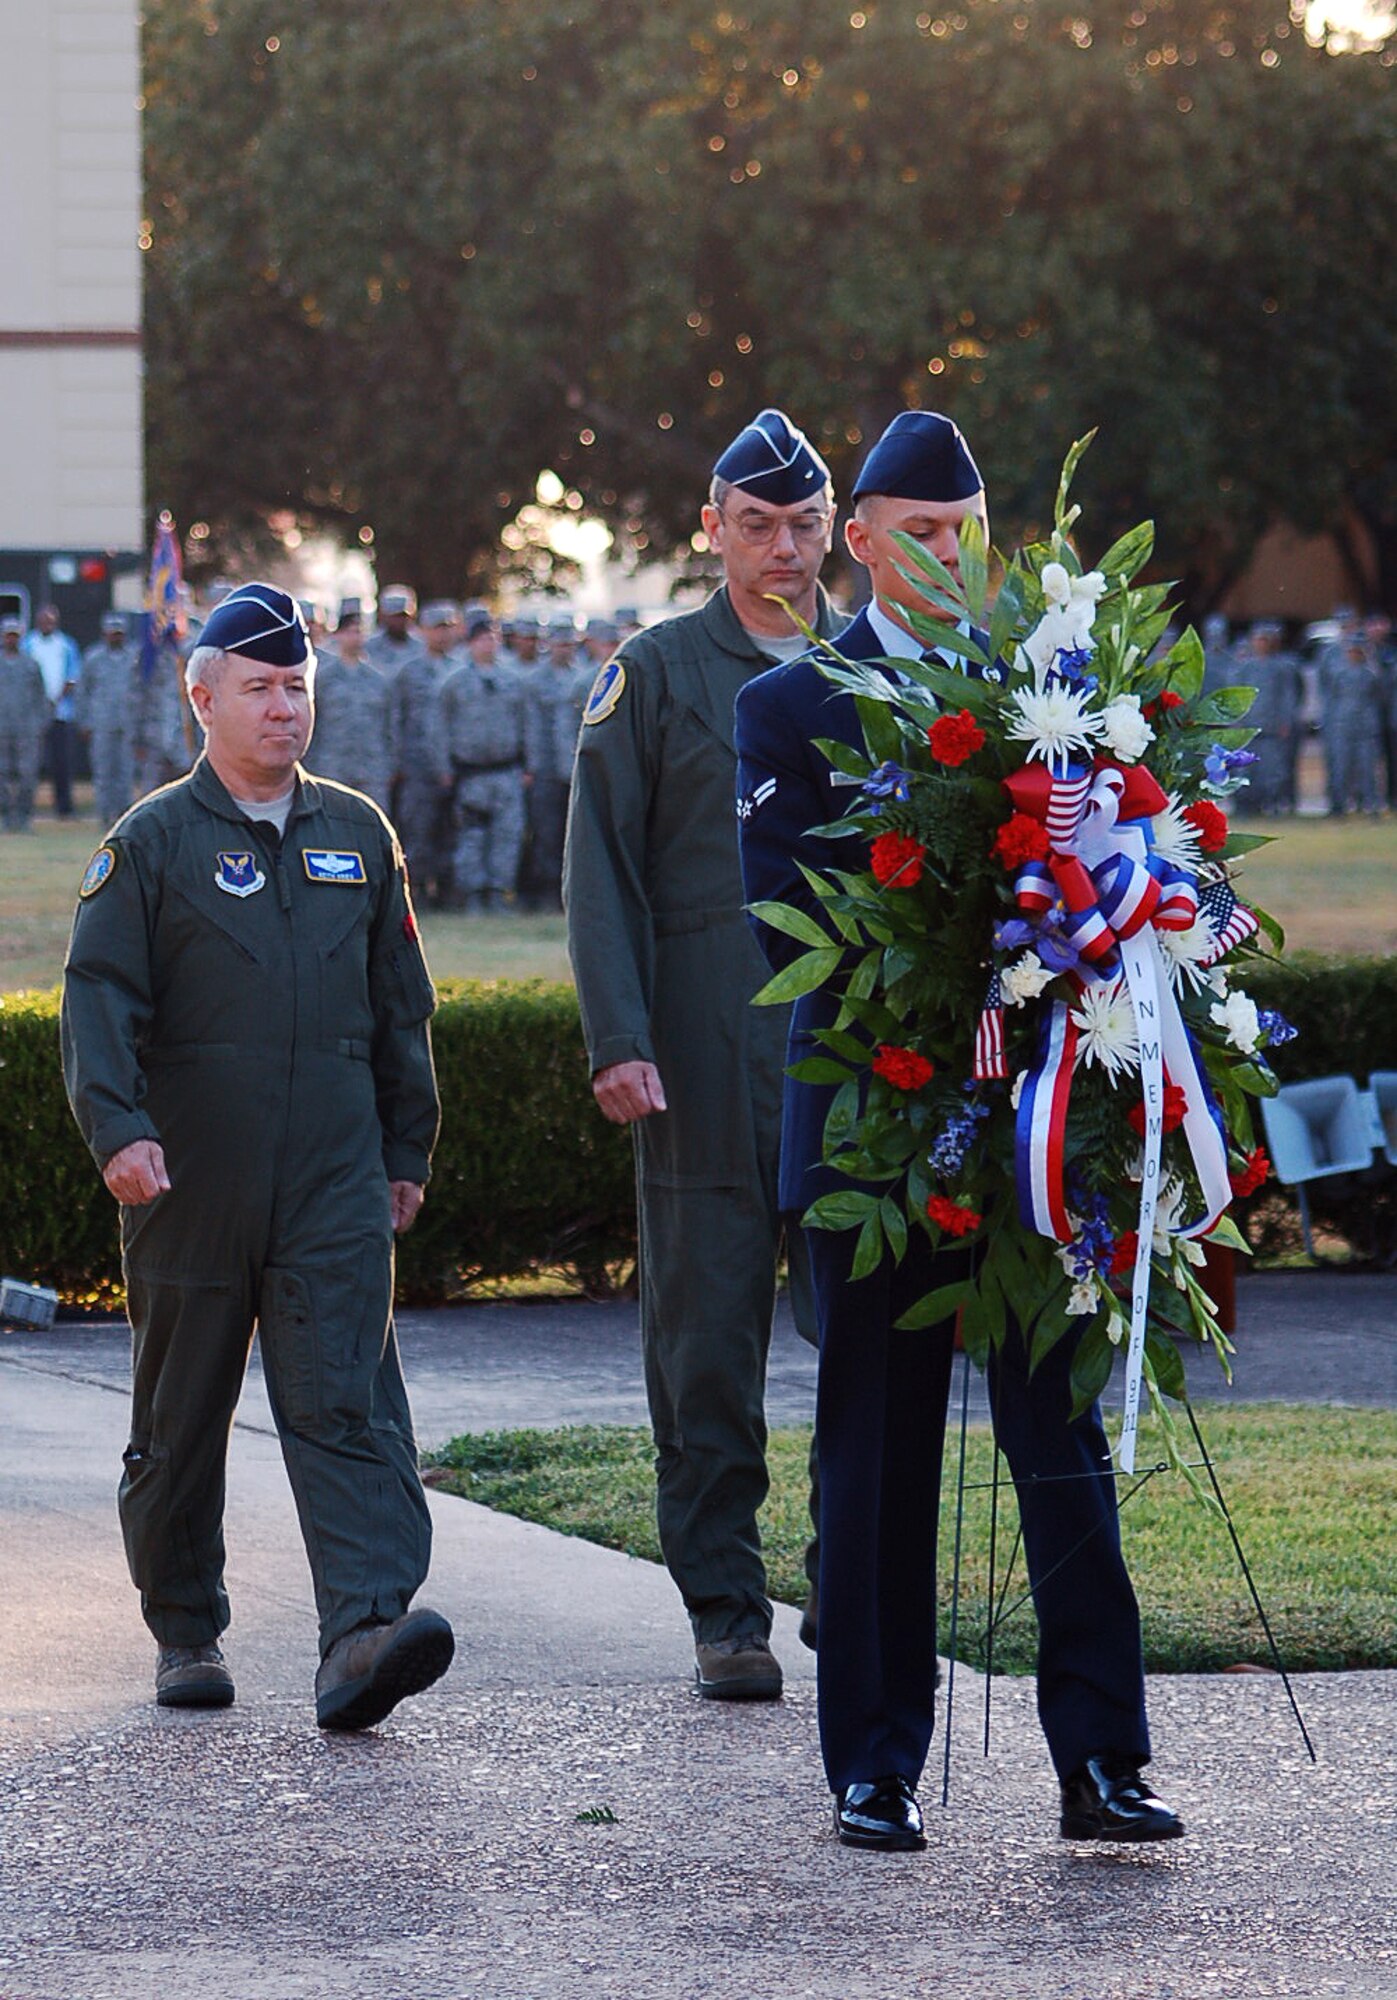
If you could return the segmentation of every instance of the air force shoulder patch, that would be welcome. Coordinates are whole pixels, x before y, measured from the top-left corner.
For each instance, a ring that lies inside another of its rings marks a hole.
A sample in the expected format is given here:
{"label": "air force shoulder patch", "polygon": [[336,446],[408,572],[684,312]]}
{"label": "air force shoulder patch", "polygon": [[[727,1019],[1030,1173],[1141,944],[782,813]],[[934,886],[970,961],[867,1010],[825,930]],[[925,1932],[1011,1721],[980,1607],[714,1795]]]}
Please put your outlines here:
{"label": "air force shoulder patch", "polygon": [[117,865],[117,853],[112,847],[103,845],[94,853],[86,868],[79,889],[80,898],[85,900],[96,894],[111,878]]}
{"label": "air force shoulder patch", "polygon": [[626,684],[625,666],[619,656],[615,656],[600,669],[588,697],[582,716],[583,725],[599,723],[609,717],[618,705]]}
{"label": "air force shoulder patch", "polygon": [[305,849],[302,854],[307,877],[313,882],[329,882],[350,885],[366,884],[367,876],[362,854],[356,851]]}

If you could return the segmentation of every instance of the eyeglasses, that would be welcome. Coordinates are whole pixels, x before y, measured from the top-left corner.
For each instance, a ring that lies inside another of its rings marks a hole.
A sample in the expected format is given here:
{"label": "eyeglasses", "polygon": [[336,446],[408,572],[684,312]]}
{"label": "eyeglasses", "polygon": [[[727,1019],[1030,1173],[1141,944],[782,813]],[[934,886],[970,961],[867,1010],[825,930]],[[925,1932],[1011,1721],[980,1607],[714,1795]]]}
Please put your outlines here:
{"label": "eyeglasses", "polygon": [[797,543],[810,544],[822,539],[827,532],[831,516],[828,512],[810,512],[791,517],[751,514],[732,516],[723,510],[719,510],[725,522],[729,522],[740,540],[749,547],[763,547],[771,544],[783,529],[788,530]]}

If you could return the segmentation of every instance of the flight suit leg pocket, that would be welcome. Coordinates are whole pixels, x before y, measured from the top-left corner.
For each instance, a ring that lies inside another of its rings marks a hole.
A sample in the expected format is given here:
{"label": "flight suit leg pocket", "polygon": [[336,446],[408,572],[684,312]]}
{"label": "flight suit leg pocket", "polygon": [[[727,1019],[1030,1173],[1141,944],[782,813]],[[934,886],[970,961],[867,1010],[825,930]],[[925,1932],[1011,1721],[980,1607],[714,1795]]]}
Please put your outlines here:
{"label": "flight suit leg pocket", "polygon": [[370,1419],[374,1383],[386,1342],[391,1292],[391,1259],[373,1247],[340,1263],[289,1270],[269,1267],[264,1279],[262,1333],[269,1378],[286,1424],[305,1438],[333,1444],[363,1432]]}

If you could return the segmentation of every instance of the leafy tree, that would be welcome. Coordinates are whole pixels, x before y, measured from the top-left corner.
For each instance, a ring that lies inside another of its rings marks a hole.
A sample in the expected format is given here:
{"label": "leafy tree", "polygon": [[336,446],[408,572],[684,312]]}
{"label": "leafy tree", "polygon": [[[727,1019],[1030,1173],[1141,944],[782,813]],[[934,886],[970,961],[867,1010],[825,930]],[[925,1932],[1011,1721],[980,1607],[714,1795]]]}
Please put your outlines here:
{"label": "leafy tree", "polygon": [[1358,509],[1386,550],[1386,591],[1397,600],[1397,422],[1388,390],[1397,357],[1397,131],[1387,49],[1338,57],[1312,47],[1276,0],[1106,0],[1064,12],[1041,0],[954,0],[943,14],[909,0],[669,0],[298,0],[159,0],[147,10],[151,487],[186,516],[239,525],[274,508],[375,532],[381,563],[436,590],[489,581],[501,530],[547,464],[635,545],[683,546],[716,451],[763,402],[780,401],[821,440],[845,486],[866,441],[908,400],[942,406],[962,420],[986,472],[1001,536],[1017,540],[1047,500],[1066,438],[1101,427],[1080,485],[1100,533],[1155,513],[1162,561],[1202,607],[1228,584],[1271,519],[1342,529]]}

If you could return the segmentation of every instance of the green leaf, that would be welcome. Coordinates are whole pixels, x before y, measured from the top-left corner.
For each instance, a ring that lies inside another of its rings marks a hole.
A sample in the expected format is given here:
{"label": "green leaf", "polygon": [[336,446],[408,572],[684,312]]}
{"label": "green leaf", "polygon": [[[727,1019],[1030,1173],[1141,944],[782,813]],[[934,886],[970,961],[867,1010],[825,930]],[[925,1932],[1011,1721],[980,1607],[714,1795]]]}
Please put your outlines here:
{"label": "green leaf", "polygon": [[1097,1317],[1085,1331],[1072,1357],[1069,1379],[1073,1397],[1071,1414],[1074,1419],[1084,1414],[1101,1394],[1110,1378],[1116,1353],[1107,1331],[1108,1321],[1103,1313]]}
{"label": "green leaf", "polygon": [[1220,850],[1217,858],[1224,860],[1241,856],[1272,844],[1274,836],[1260,834],[1230,833],[1224,847]]}
{"label": "green leaf", "polygon": [[1264,934],[1271,943],[1278,954],[1285,950],[1285,931],[1276,918],[1255,902],[1247,905],[1256,918]]}
{"label": "green leaf", "polygon": [[1241,1254],[1252,1255],[1251,1248],[1235,1222],[1230,1215],[1223,1215],[1213,1230],[1205,1240],[1210,1244],[1228,1247]]}
{"label": "green leaf", "polygon": [[877,763],[888,761],[899,762],[903,754],[903,742],[896,718],[886,702],[856,694],[854,703],[871,758]]}
{"label": "green leaf", "polygon": [[967,1279],[939,1287],[925,1294],[895,1322],[896,1330],[915,1331],[944,1324],[965,1306],[974,1293],[974,1281]]}
{"label": "green leaf", "polygon": [[988,585],[987,545],[984,529],[978,515],[970,513],[962,521],[959,532],[961,579],[965,601],[971,617],[976,624],[983,624]]}
{"label": "green leaf", "polygon": [[1168,1335],[1146,1328],[1145,1344],[1154,1372],[1156,1385],[1161,1392],[1179,1401],[1187,1399],[1185,1366],[1179,1347]]}
{"label": "green leaf", "polygon": [[753,996],[753,1004],[763,1006],[785,1004],[815,990],[829,980],[843,961],[844,951],[838,946],[807,952],[781,970]]}
{"label": "green leaf", "polygon": [[1137,525],[1118,539],[1094,566],[1108,577],[1121,577],[1128,582],[1147,564],[1153,552],[1155,536],[1153,521],[1147,521]]}
{"label": "green leaf", "polygon": [[1066,1308],[1071,1288],[1063,1282],[1059,1288],[1043,1305],[1033,1326],[1030,1346],[1029,1365],[1031,1374],[1064,1337],[1075,1323],[1075,1319]]}
{"label": "green leaf", "polygon": [[839,1085],[848,1079],[850,1072],[845,1065],[831,1058],[818,1056],[810,1056],[790,1066],[784,1073],[800,1083],[823,1085]]}
{"label": "green leaf", "polygon": [[1002,1345],[1006,1329],[1006,1313],[1004,1299],[992,1270],[982,1267],[973,1294],[962,1312],[962,1335],[967,1351],[977,1358],[991,1347],[998,1348]]}
{"label": "green leaf", "polygon": [[[967,608],[964,590],[944,564],[926,547],[910,535],[896,531],[891,538],[907,558],[911,568],[897,565],[903,575],[936,602],[940,603],[957,617],[962,616]],[[928,581],[934,588],[927,589]]]}
{"label": "green leaf", "polygon": [[828,932],[809,914],[791,905],[776,901],[764,900],[747,905],[750,912],[771,928],[784,933],[802,942],[820,949],[829,949],[830,941]]}
{"label": "green leaf", "polygon": [[870,1275],[882,1261],[883,1235],[879,1210],[875,1209],[867,1217],[862,1225],[851,1267],[851,1281],[857,1281]]}
{"label": "green leaf", "polygon": [[1236,1084],[1250,1095],[1263,1098],[1274,1098],[1278,1093],[1279,1083],[1275,1074],[1267,1065],[1243,1061],[1232,1065],[1231,1075]]}
{"label": "green leaf", "polygon": [[[927,647],[933,647],[983,666],[987,663],[984,648],[980,642],[961,630],[955,625],[909,608],[903,607],[906,621],[917,638]],[[935,661],[899,661],[899,666],[915,681],[925,684],[925,675],[917,669],[936,665]]]}
{"label": "green leaf", "polygon": [[1189,626],[1168,653],[1160,664],[1165,671],[1162,685],[1179,694],[1187,701],[1193,701],[1201,693],[1206,669],[1206,659],[1202,643],[1193,627]]}
{"label": "green leaf", "polygon": [[817,1198],[806,1211],[802,1218],[802,1226],[834,1229],[843,1229],[862,1224],[878,1207],[879,1197],[865,1192],[841,1189],[832,1191]]}
{"label": "green leaf", "polygon": [[906,1214],[901,1202],[895,1197],[890,1195],[884,1197],[880,1205],[880,1214],[884,1231],[896,1262],[901,1263],[906,1251],[908,1236],[908,1228]]}
{"label": "green leaf", "polygon": [[1195,725],[1228,725],[1239,721],[1246,716],[1254,704],[1257,690],[1249,686],[1227,686],[1212,690],[1200,701],[1191,718]]}
{"label": "green leaf", "polygon": [[827,1114],[823,1138],[824,1151],[826,1156],[850,1137],[859,1119],[861,1090],[858,1078],[851,1078],[837,1092]]}

